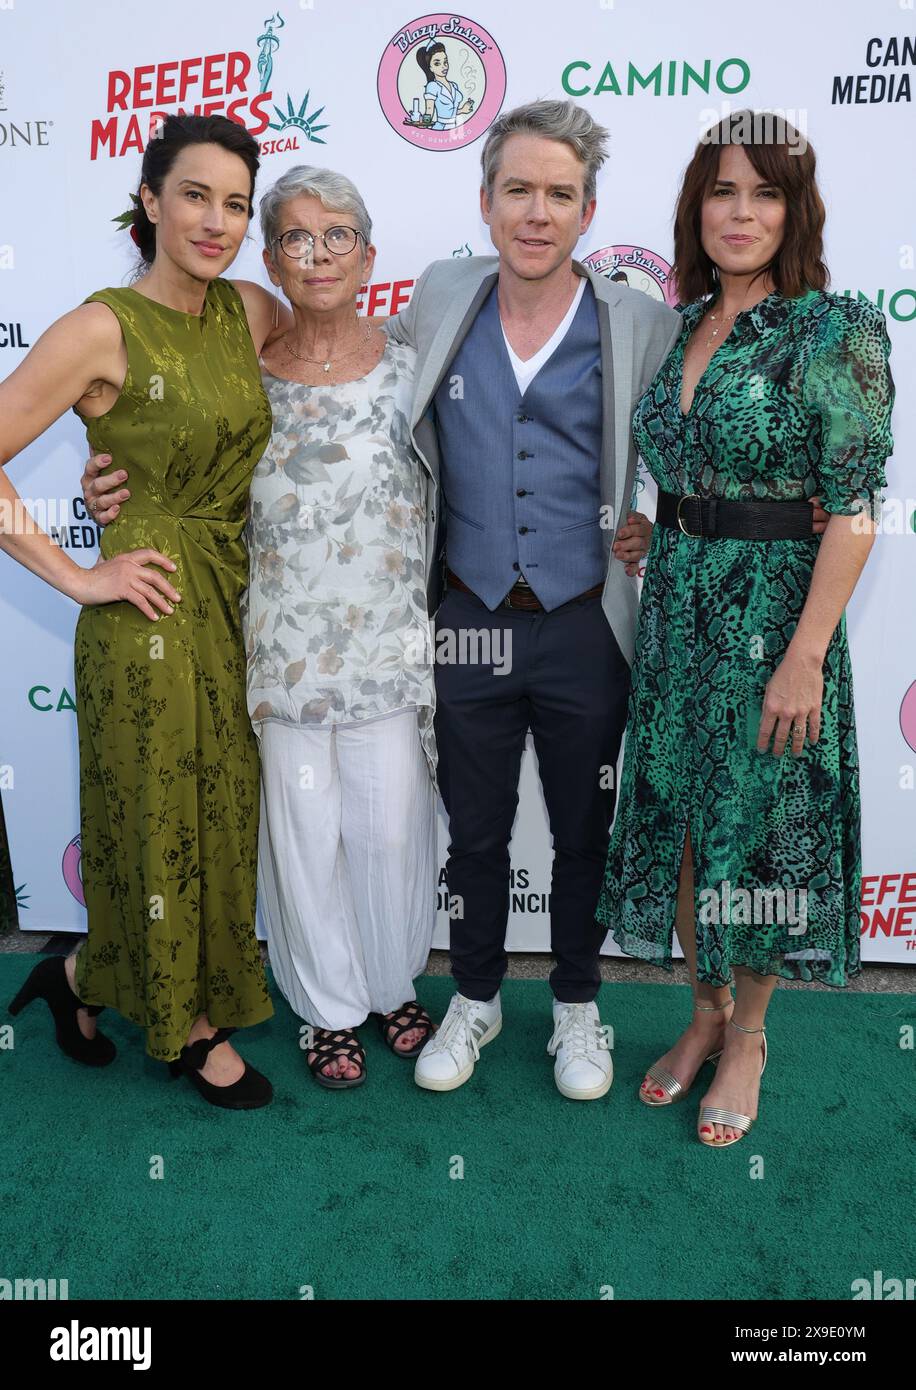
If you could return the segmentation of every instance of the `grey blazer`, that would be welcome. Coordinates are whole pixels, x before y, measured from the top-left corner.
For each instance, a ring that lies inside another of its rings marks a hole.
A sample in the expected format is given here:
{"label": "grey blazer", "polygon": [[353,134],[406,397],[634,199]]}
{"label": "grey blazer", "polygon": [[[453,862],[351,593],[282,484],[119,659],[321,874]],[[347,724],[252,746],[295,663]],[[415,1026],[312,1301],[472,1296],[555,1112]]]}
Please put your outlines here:
{"label": "grey blazer", "polygon": [[[622,563],[614,559],[611,550],[621,518],[625,519],[634,481],[636,456],[631,427],[634,408],[680,334],[681,318],[673,310],[643,293],[600,276],[573,260],[574,272],[589,279],[596,297],[600,328],[604,407],[600,469],[601,504],[612,508],[613,527],[604,531],[608,568],[602,599],[603,608],[624,658],[632,664],[637,606],[636,581],[627,577]],[[434,262],[422,273],[407,307],[386,323],[387,332],[397,341],[415,347],[418,357],[410,426],[414,446],[427,468],[434,486],[428,487],[426,553],[429,612],[433,615],[442,595],[437,536],[441,510],[439,495],[440,454],[431,400],[498,275],[498,256],[450,259]]]}

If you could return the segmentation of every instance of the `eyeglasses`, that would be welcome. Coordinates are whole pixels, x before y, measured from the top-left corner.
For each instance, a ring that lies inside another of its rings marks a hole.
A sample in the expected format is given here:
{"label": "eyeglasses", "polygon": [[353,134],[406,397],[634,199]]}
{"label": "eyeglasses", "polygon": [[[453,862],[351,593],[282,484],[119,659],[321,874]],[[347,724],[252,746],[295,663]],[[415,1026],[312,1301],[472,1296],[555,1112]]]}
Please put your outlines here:
{"label": "eyeglasses", "polygon": [[[311,257],[317,237],[305,229],[294,228],[273,239],[289,257],[297,260],[306,257]],[[363,233],[342,225],[333,227],[318,236],[329,253],[339,256],[352,252]]]}

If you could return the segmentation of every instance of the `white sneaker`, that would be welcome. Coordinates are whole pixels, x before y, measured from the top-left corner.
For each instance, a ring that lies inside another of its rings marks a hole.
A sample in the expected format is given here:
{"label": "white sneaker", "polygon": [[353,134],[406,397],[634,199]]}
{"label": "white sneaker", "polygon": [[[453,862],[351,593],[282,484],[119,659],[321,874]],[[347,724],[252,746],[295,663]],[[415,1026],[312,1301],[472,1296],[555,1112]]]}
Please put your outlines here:
{"label": "white sneaker", "polygon": [[499,992],[490,1002],[474,1001],[456,993],[451,1000],[446,1014],[436,1034],[428,1041],[416,1061],[414,1077],[416,1084],[423,1088],[435,1091],[448,1091],[460,1086],[470,1078],[481,1048],[499,1034],[502,1024]]}
{"label": "white sneaker", "polygon": [[555,1001],[553,1006],[554,1032],[546,1050],[556,1058],[554,1070],[555,1082],[561,1093],[570,1099],[587,1100],[600,1098],[609,1090],[613,1079],[613,1070],[607,1026],[601,1024],[595,1002],[568,1004]]}

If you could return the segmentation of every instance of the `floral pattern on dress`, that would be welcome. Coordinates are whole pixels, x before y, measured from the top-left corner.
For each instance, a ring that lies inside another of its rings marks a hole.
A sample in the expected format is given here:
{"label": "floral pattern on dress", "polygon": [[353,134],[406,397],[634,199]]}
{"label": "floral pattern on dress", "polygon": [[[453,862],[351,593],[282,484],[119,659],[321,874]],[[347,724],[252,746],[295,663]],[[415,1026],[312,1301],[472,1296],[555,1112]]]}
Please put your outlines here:
{"label": "floral pattern on dress", "polygon": [[344,384],[311,386],[274,377],[265,367],[261,376],[273,410],[273,435],[252,479],[248,530],[250,585],[242,605],[248,672],[248,708],[255,730],[267,719],[313,726],[358,722],[416,706],[421,740],[432,777],[437,763],[432,720],[435,702],[425,566],[426,472],[412,445],[408,421],[416,358],[415,350],[389,341],[378,364],[365,377]]}

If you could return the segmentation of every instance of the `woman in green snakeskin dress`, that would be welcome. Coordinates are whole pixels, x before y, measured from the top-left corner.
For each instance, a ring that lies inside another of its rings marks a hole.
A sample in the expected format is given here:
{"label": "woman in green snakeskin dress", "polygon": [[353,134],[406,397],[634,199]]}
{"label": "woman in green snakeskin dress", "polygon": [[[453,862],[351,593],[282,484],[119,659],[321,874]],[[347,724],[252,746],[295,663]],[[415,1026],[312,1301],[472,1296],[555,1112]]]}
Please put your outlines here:
{"label": "woman in green snakeskin dress", "polygon": [[[258,144],[237,124],[221,117],[170,117],[146,151],[133,231],[147,270],[130,288],[101,290],[50,329],[2,389],[5,415],[3,459],[11,458],[72,404],[85,421],[92,452],[111,454],[131,471],[132,505],[103,535],[101,563],[85,572],[42,536],[2,539],[13,555],[83,605],[75,639],[81,782],[82,877],[88,912],[89,937],[66,969],[70,987],[86,1006],[115,1008],[145,1030],[147,1053],[187,1072],[208,1101],[231,1108],[253,1108],[271,1100],[270,1082],[244,1063],[228,1042],[228,1031],[262,1022],[273,1013],[254,929],[260,765],[248,716],[238,602],[249,576],[243,535],[250,478],[271,434],[271,415],[256,357],[270,331],[273,300],[257,285],[221,280],[248,230],[258,161]],[[82,1008],[77,1036],[70,1019],[70,1056],[101,1066],[115,1051]],[[37,974],[17,1006],[39,995],[52,1005],[61,1042],[62,982]]]}
{"label": "woman in green snakeskin dress", "polygon": [[[753,1120],[766,1040],[762,1037],[767,1003],[778,976],[842,986],[859,967],[860,811],[852,681],[843,612],[874,537],[870,510],[884,485],[893,392],[883,314],[874,306],[827,293],[821,250],[823,208],[815,186],[813,150],[791,155],[786,142],[742,148],[734,139],[701,144],[684,178],[676,222],[676,274],[686,305],[682,336],[635,411],[635,439],[661,494],[783,503],[819,497],[830,518],[824,537],[773,540],[702,534],[690,505],[678,507],[681,525],[655,525],[641,601],[624,764],[598,919],[626,952],[669,968],[674,923],[691,975],[697,1012],[685,1035],[649,1072],[639,1094],[647,1104],[666,1104],[683,1096],[704,1059],[725,1048],[699,1129],[701,1141],[721,1146],[746,1134]],[[729,983],[734,970],[736,989],[733,1017]]]}

